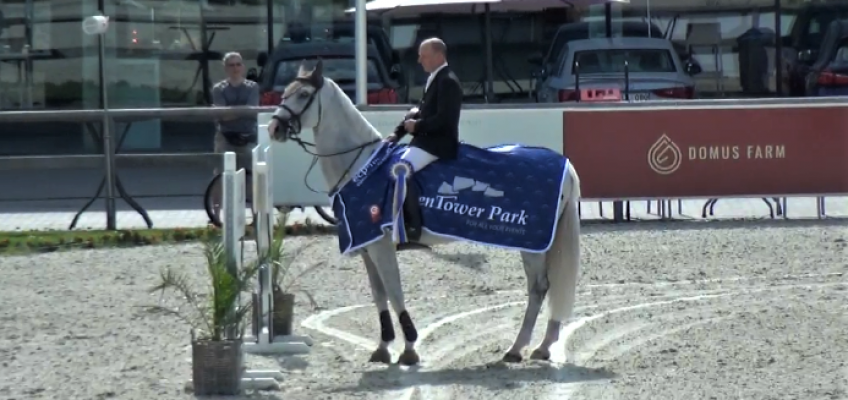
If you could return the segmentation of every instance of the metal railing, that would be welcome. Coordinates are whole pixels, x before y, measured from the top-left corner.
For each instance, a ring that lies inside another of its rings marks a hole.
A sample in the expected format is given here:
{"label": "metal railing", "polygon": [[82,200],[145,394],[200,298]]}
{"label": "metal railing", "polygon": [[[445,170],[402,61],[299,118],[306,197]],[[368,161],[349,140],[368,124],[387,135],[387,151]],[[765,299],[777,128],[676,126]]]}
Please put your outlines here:
{"label": "metal railing", "polygon": [[[100,159],[104,172],[104,176],[94,195],[90,199],[76,214],[68,229],[74,229],[81,215],[101,196],[105,188],[106,230],[117,230],[116,193],[143,218],[149,229],[154,225],[144,208],[127,193],[116,172],[116,157],[133,122],[155,119],[164,120],[193,121],[210,121],[226,117],[249,117],[254,118],[260,113],[274,111],[275,107],[240,107],[137,109],[27,111],[16,111],[0,112],[0,123],[7,122],[77,122],[84,123],[89,133],[95,137],[97,142],[101,143],[103,155],[82,156],[78,155],[54,156],[12,157],[19,166],[37,166],[48,162],[53,165],[64,163],[70,167],[91,166],[93,159]],[[121,158],[138,159],[153,163],[188,157],[197,159],[197,155],[153,154],[123,155]],[[116,140],[115,131],[116,122],[128,123]],[[96,128],[98,121],[100,126],[99,133]]]}
{"label": "metal railing", "polygon": [[[116,198],[120,197],[144,219],[149,228],[153,225],[146,211],[126,192],[116,172],[116,160],[135,160],[147,165],[204,160],[220,166],[220,155],[206,154],[146,154],[118,155],[123,141],[133,122],[155,119],[186,121],[210,121],[224,117],[256,117],[258,113],[273,112],[276,107],[213,107],[207,108],[132,109],[47,111],[18,111],[0,112],[0,122],[80,122],[86,124],[87,130],[102,146],[102,155],[36,156],[2,158],[2,164],[12,161],[16,169],[29,169],[48,164],[54,167],[73,168],[102,166],[105,174],[96,192],[76,214],[69,229],[74,228],[81,215],[99,198],[105,188],[106,229],[116,230]],[[816,105],[821,104],[848,104],[848,99],[814,98],[795,101],[783,99],[763,99],[753,100],[743,99],[677,102],[665,102],[661,104],[666,107],[678,104],[690,106],[708,106],[712,108],[756,108],[766,106],[790,104]],[[467,105],[463,109],[513,109],[562,108],[562,104],[525,104],[491,105]],[[630,200],[638,199],[617,198],[613,200],[613,220],[617,222],[629,220]],[[771,216],[785,216],[786,201],[783,195],[763,199]],[[648,214],[652,210],[651,201],[657,201],[657,211],[664,219],[671,216],[673,207],[671,199],[653,199],[648,202]],[[374,111],[406,110],[410,105],[360,107],[361,110]],[[649,104],[605,104],[603,108],[642,108],[657,107],[657,103]],[[710,198],[703,206],[702,214],[706,219],[708,211],[712,215],[717,198]],[[818,216],[824,215],[824,195],[817,195]],[[115,136],[115,122],[127,122],[122,132]],[[583,108],[585,105],[578,105],[570,108]],[[678,214],[682,204],[678,201]],[[100,131],[95,128],[99,121]]]}

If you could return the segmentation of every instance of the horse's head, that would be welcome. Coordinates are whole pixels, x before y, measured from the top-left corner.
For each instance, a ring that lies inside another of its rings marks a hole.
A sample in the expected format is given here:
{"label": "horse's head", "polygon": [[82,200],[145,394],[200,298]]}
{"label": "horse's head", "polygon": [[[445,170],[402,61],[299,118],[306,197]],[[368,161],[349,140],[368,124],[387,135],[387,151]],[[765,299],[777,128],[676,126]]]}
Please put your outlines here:
{"label": "horse's head", "polygon": [[323,75],[323,62],[319,59],[313,71],[307,71],[302,63],[296,78],[284,91],[280,105],[280,111],[277,118],[279,122],[278,129],[273,134],[273,139],[282,142],[298,136],[304,128],[313,129],[319,125],[321,118],[321,107],[320,93],[325,84],[325,79]]}

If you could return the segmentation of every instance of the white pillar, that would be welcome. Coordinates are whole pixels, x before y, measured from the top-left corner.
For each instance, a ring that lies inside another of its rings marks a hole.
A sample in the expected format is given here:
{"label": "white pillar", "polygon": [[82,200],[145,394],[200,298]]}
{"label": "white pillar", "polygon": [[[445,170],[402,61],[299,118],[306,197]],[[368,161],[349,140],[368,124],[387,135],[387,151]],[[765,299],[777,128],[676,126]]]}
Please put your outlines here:
{"label": "white pillar", "polygon": [[356,0],[355,21],[355,52],[356,74],[356,105],[367,105],[367,23],[366,0]]}

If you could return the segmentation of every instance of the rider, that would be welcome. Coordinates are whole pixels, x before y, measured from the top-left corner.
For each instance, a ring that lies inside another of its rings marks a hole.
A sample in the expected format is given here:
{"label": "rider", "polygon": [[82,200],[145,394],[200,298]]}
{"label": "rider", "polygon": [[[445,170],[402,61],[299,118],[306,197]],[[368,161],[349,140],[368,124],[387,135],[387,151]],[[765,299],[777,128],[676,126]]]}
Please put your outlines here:
{"label": "rider", "polygon": [[[446,60],[447,46],[440,38],[431,38],[422,42],[419,48],[419,62],[425,71],[430,74],[426,83],[423,96],[417,108],[413,108],[395,130],[386,140],[396,142],[408,133],[414,136],[401,158],[412,166],[413,172],[417,172],[438,159],[456,160],[459,146],[459,124],[463,93],[459,80],[449,67]],[[421,211],[418,200],[418,189],[416,185],[407,185],[407,198],[413,201],[405,201],[406,222],[409,239],[413,241],[420,239],[422,223]]]}

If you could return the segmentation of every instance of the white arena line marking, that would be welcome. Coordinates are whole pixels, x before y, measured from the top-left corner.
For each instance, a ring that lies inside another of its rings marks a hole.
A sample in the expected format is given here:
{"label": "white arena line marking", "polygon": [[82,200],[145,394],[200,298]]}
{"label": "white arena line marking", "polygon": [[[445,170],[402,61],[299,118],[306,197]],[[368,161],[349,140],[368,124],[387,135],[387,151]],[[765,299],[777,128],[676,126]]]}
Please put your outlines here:
{"label": "white arena line marking", "polygon": [[[375,342],[356,335],[326,326],[325,322],[332,317],[357,309],[374,305],[370,304],[362,304],[329,310],[310,316],[302,322],[302,326],[312,329],[355,345],[371,350]],[[649,283],[631,282],[604,284],[594,284],[584,285],[583,288],[611,288],[633,286],[662,287],[684,285],[746,281],[757,279],[757,277],[738,276],[740,277],[716,278],[710,279]],[[782,279],[796,279],[818,277],[842,276],[844,273],[827,273],[825,274],[811,274],[783,275],[776,278]],[[495,292],[491,295],[504,294],[523,294],[525,290],[503,290]],[[450,296],[423,297],[413,301],[424,301],[445,298]]]}
{"label": "white arena line marking", "polygon": [[[442,319],[437,322],[427,326],[420,331],[419,340],[421,344],[418,348],[419,354],[423,354],[422,348],[427,348],[424,340],[444,325],[472,316],[490,311],[494,311],[519,305],[524,305],[526,301],[515,301],[491,306],[487,306],[449,316]],[[416,391],[417,387],[411,387],[403,390],[402,394],[394,398],[398,400],[411,400]],[[438,363],[445,350],[437,348],[431,350],[433,354],[439,355],[434,357],[428,362]],[[428,367],[422,361],[422,368]],[[453,343],[448,346],[455,346]],[[464,340],[464,338],[459,339]]]}
{"label": "white arena line marking", "polygon": [[[428,350],[434,354],[433,360],[427,369],[440,368],[453,360],[464,356],[472,352],[489,344],[488,342],[476,342],[476,338],[490,335],[501,330],[501,324],[493,327],[487,326],[487,333],[456,338],[444,346]],[[408,388],[404,396],[397,398],[397,400],[409,400],[413,397],[416,390],[419,389],[420,397],[423,400],[441,400],[446,397],[441,390],[435,390],[422,386]],[[462,318],[465,318],[487,311],[492,311],[517,305],[525,305],[526,301],[511,302],[489,307],[485,310],[478,309],[463,313],[451,316],[452,320],[445,323],[454,322]],[[575,312],[622,303],[624,300],[605,303],[599,303],[575,308]],[[469,343],[476,343],[467,346],[460,354],[445,358],[453,349]],[[508,324],[516,330],[512,334],[517,334],[520,324]],[[440,327],[434,327],[434,331]],[[454,318],[460,316],[461,318]]]}
{"label": "white arena line marking", "polygon": [[604,284],[592,284],[581,286],[588,289],[595,288],[612,288],[632,286],[661,287],[685,285],[705,284],[716,283],[733,283],[743,281],[750,281],[760,279],[784,280],[809,278],[828,277],[843,276],[845,273],[837,272],[835,273],[813,274],[801,274],[793,275],[789,274],[772,277],[742,276],[693,280],[666,281],[650,283],[634,282],[628,282]]}
{"label": "white arena line marking", "polygon": [[301,323],[301,326],[317,331],[328,336],[333,337],[363,348],[367,350],[372,350],[375,342],[351,333],[326,326],[325,322],[332,317],[343,314],[350,311],[368,306],[366,303],[362,305],[358,305],[345,307],[324,311],[320,313],[309,316]]}
{"label": "white arena line marking", "polygon": [[[807,287],[845,286],[846,282],[834,282],[832,283],[803,283],[761,288],[747,288],[742,292],[708,295],[689,296],[671,300],[643,303],[617,308],[593,315],[581,318],[565,326],[561,331],[560,340],[551,346],[551,361],[565,364],[569,358],[565,351],[569,338],[580,328],[593,321],[619,313],[681,302],[692,302],[755,292],[773,291]],[[568,400],[575,390],[580,386],[579,382],[555,385],[545,398],[551,400]],[[557,380],[565,380],[564,372],[560,370],[557,375]],[[842,275],[840,274],[824,274],[811,276],[834,275]]]}
{"label": "white arena line marking", "polygon": [[[373,307],[373,304],[362,304],[327,310],[307,317],[300,325],[306,328],[314,330],[326,335],[349,343],[369,351],[373,351],[378,342],[367,339],[349,332],[330,327],[326,323],[330,318],[358,309],[366,307]],[[427,330],[434,325],[443,326],[443,325],[464,317],[456,318],[459,315],[466,315],[466,313],[452,314],[433,324],[424,327],[419,333],[419,342],[423,342],[424,339],[431,334],[433,329]],[[468,316],[488,311],[491,307],[501,307],[502,309],[503,304],[495,306],[489,306],[473,310]],[[436,296],[416,300],[423,301],[445,298],[450,296]],[[499,291],[492,294],[512,294],[519,291]],[[393,358],[397,355],[392,354]]]}
{"label": "white arena line marking", "polygon": [[[434,368],[441,368],[457,359],[478,351],[491,342],[480,340],[487,336],[502,336],[507,331],[514,328],[515,323],[504,323],[496,325],[487,325],[484,330],[464,337],[462,342],[452,342],[446,346],[441,347],[439,352],[435,353],[433,357],[439,361],[430,366]],[[449,400],[451,391],[442,387],[432,387],[429,385],[419,385],[414,388],[418,390],[419,398],[423,400]]]}
{"label": "white arena line marking", "polygon": [[[373,304],[361,304],[325,311],[308,317],[301,324],[302,326],[349,343],[369,351],[373,350],[375,342],[352,333],[329,327],[325,322],[331,318],[359,308],[373,306]],[[637,309],[662,305],[677,302],[726,296],[730,294],[721,294],[717,295],[704,295],[650,303],[643,303],[620,308],[592,316],[582,318],[569,324],[564,327],[559,341],[552,346],[552,361],[565,360],[565,346],[569,337],[579,328],[592,321],[614,313],[630,311]],[[423,341],[438,329],[445,325],[467,317],[487,312],[525,304],[525,300],[483,307],[445,317],[435,323],[426,326],[419,331],[419,340],[418,353],[423,354],[420,348],[427,348]],[[662,287],[711,283],[734,282],[757,279],[757,277],[742,277],[719,278],[670,282],[644,283],[632,282],[586,285],[585,288],[610,288],[632,286]],[[795,279],[817,277],[842,276],[842,273],[828,273],[826,274],[812,274],[784,275],[775,278],[784,279]],[[572,385],[555,385],[565,391],[556,390],[552,395],[561,397],[552,397],[552,399],[566,400],[573,389]],[[409,400],[414,396],[415,387],[404,389],[400,395],[390,397],[400,400]],[[506,290],[493,293],[493,295],[523,293],[523,290]],[[450,297],[448,296],[424,297],[424,301]],[[804,284],[788,285],[794,287],[805,286]],[[432,362],[438,362],[438,358],[434,358]],[[432,350],[438,354],[438,348]],[[422,359],[422,368],[426,366]]]}
{"label": "white arena line marking", "polygon": [[[353,310],[369,306],[370,305],[355,305],[326,311],[310,316],[300,324],[306,328],[315,330],[324,334],[347,342],[369,351],[374,350],[375,342],[354,334],[326,326],[325,322],[330,318]],[[419,340],[418,353],[422,354],[421,348],[425,346],[423,341],[441,327],[452,322],[475,315],[487,312],[525,304],[524,300],[483,307],[445,317],[434,323],[426,326],[419,331]],[[398,399],[409,399],[415,394],[415,387],[390,392],[385,398]],[[434,358],[431,362],[437,362],[439,358]],[[438,355],[444,354],[443,349]]]}

